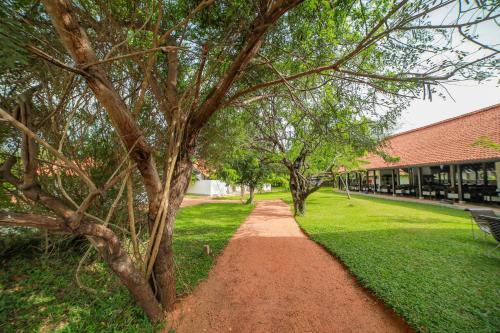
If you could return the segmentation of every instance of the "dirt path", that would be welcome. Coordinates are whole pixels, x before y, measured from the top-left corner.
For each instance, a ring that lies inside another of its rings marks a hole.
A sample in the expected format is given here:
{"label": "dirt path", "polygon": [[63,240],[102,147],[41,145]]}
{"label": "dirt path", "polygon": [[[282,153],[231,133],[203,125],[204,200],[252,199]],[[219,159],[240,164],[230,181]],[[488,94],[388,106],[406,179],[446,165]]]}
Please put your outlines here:
{"label": "dirt path", "polygon": [[339,262],[303,234],[295,222],[287,205],[280,201],[261,201],[237,232],[218,260],[208,279],[199,285],[192,294],[180,302],[170,321],[178,332],[333,332],[407,332],[412,330],[391,311],[386,309],[359,286]]}

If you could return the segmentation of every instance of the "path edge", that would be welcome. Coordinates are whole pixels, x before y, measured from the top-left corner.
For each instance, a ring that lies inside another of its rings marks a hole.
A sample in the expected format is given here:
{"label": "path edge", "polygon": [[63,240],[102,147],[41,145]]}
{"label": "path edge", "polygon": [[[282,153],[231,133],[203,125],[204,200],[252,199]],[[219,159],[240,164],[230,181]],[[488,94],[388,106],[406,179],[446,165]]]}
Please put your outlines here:
{"label": "path edge", "polygon": [[[389,312],[391,316],[397,320],[402,322],[413,330],[413,332],[419,332],[414,326],[409,323],[408,319],[405,315],[398,312],[389,304],[375,294],[375,291],[368,286],[364,285],[358,278],[350,269],[338,255],[324,245],[314,240],[311,236],[298,222],[295,216],[292,211],[292,218],[299,228],[304,235],[308,239],[314,243],[318,246],[330,256],[333,260],[337,261],[355,282],[356,286],[362,289],[367,295],[371,300],[380,305],[384,308],[384,311]],[[278,199],[286,204],[290,208],[290,204],[282,199]]]}

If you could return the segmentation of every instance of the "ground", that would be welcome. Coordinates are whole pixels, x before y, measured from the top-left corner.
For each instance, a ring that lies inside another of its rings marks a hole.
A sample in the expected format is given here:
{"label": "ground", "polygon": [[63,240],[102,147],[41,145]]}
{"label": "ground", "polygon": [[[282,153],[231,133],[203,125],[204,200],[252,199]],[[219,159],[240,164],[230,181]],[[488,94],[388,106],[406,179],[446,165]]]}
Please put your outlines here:
{"label": "ground", "polygon": [[288,205],[281,201],[261,201],[245,222],[238,230],[207,279],[188,297],[180,302],[170,321],[177,332],[294,332],[412,332],[404,321],[362,289],[338,261],[302,233],[293,218]]}

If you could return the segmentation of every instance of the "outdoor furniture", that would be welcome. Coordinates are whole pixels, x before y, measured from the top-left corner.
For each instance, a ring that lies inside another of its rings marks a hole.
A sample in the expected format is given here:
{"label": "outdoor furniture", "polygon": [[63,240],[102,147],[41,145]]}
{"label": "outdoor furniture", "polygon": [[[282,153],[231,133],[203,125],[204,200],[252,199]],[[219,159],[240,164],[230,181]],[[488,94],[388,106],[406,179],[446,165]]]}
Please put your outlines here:
{"label": "outdoor furniture", "polygon": [[481,219],[482,218],[488,222],[491,233],[495,239],[499,242],[496,247],[489,252],[490,253],[496,250],[500,245],[500,217],[496,216],[484,215],[480,215]]}
{"label": "outdoor furniture", "polygon": [[476,238],[474,231],[474,221],[482,232],[489,234],[492,234],[490,227],[489,221],[485,218],[485,216],[490,217],[497,217],[494,212],[493,210],[485,209],[477,209],[471,208],[467,209],[471,214],[471,226],[473,237],[475,240]]}

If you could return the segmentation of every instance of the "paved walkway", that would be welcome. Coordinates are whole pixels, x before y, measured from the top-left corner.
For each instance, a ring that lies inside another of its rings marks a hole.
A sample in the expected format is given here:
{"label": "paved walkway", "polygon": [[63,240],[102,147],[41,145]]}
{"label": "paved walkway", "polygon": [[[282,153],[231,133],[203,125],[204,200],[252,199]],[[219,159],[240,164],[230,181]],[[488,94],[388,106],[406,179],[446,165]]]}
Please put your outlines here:
{"label": "paved walkway", "polygon": [[407,332],[411,330],[403,321],[360,287],[341,264],[319,246],[304,235],[295,222],[290,212],[289,206],[281,201],[259,201],[255,209],[239,229],[217,261],[207,280],[201,283],[193,293],[179,303],[170,320],[177,332],[368,332]]}

